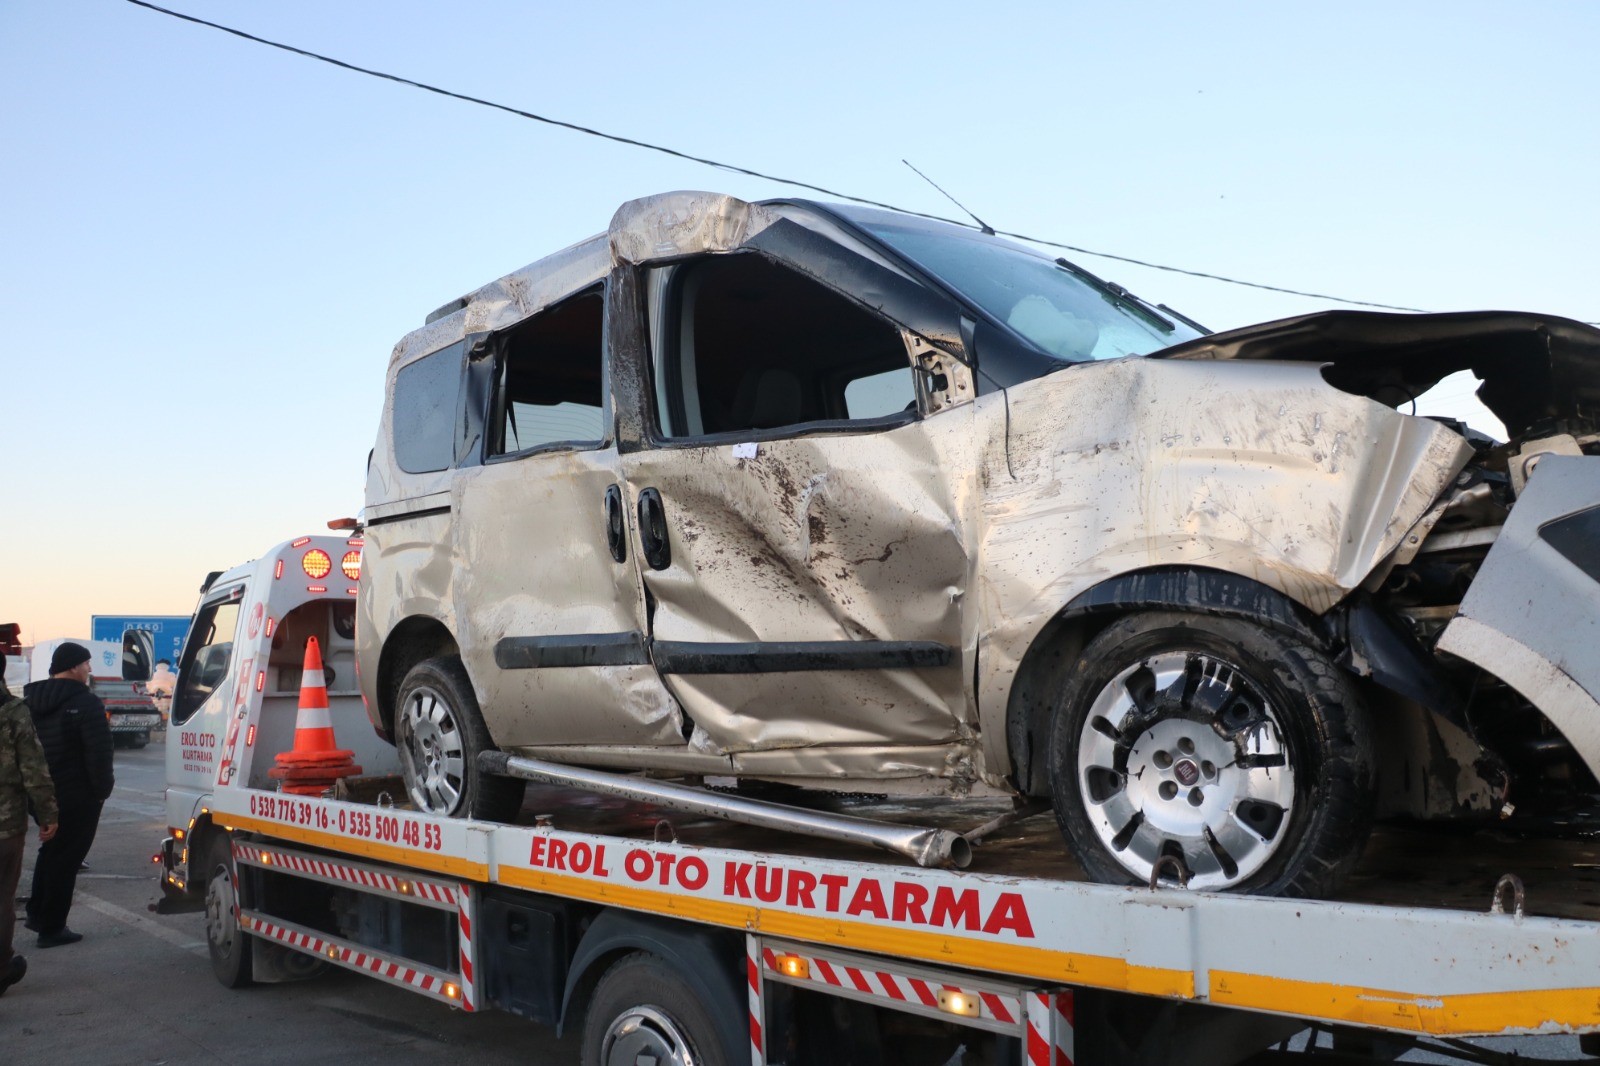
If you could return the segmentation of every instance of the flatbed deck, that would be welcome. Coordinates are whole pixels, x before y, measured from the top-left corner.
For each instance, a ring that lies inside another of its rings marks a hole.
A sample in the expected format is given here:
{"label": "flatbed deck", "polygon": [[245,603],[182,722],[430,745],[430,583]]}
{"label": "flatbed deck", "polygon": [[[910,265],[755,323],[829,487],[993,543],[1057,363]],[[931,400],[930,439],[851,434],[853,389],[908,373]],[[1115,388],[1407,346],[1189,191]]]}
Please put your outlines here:
{"label": "flatbed deck", "polygon": [[[517,825],[449,820],[402,810],[240,789],[218,789],[212,815],[223,825],[274,841],[500,886],[1038,984],[1114,990],[1411,1034],[1471,1036],[1600,1030],[1600,871],[1594,842],[1514,839],[1492,832],[1450,838],[1392,829],[1378,834],[1346,893],[1337,901],[1303,901],[1083,883],[1048,814],[1009,826],[977,848],[973,866],[966,871],[922,870],[896,855],[664,811],[636,801],[534,786]],[[829,796],[828,807],[908,822],[971,829],[1006,808],[985,801],[894,802]],[[1496,881],[1511,871],[1528,886],[1524,914],[1489,914]]]}
{"label": "flatbed deck", "polygon": [[[1379,826],[1337,902],[1393,907],[1416,907],[1487,913],[1499,878],[1512,873],[1523,883],[1525,915],[1600,922],[1600,838],[1556,839],[1495,826],[1457,830]],[[545,816],[556,829],[642,840],[652,840],[656,825],[665,820],[683,844],[767,851],[816,859],[846,859],[916,869],[908,859],[878,849],[827,842],[571,789],[530,784],[519,824],[530,825]],[[975,846],[968,872],[1074,882],[1088,881],[1082,869],[1067,852],[1049,810],[993,831]],[[786,793],[781,801],[818,810],[965,832],[1011,810],[1008,801],[931,799],[887,801],[879,797]]]}

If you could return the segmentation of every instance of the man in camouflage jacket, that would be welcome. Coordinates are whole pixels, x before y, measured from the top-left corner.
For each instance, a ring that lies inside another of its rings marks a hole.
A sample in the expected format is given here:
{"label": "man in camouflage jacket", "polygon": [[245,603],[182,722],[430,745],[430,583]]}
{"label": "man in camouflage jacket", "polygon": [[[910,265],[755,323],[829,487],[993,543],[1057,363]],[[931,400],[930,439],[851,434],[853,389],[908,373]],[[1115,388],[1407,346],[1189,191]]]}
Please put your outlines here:
{"label": "man in camouflage jacket", "polygon": [[[28,705],[10,693],[0,679],[0,994],[21,978],[27,969],[26,959],[14,952],[15,900],[25,847],[29,802],[40,825],[41,842],[50,840],[56,832],[58,819],[56,797],[42,747],[37,739]],[[6,658],[0,653],[0,677]]]}

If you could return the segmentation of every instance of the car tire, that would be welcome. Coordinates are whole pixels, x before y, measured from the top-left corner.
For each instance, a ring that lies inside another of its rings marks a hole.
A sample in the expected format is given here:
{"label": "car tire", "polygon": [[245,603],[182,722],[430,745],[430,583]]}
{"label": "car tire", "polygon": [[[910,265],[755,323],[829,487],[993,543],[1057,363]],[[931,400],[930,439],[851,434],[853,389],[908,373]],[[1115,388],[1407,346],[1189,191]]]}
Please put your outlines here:
{"label": "car tire", "polygon": [[483,774],[476,763],[480,752],[495,750],[464,667],[457,657],[444,655],[414,665],[402,681],[396,705],[394,736],[406,788],[412,803],[420,810],[439,815],[513,822],[521,806],[526,786],[519,780]]}
{"label": "car tire", "polygon": [[1301,897],[1324,897],[1336,889],[1354,866],[1370,832],[1375,798],[1372,742],[1366,709],[1352,677],[1305,640],[1237,618],[1148,612],[1114,621],[1085,647],[1056,703],[1049,744],[1050,787],[1054,810],[1064,836],[1091,879],[1111,883],[1149,883],[1153,871],[1185,881],[1191,888]]}
{"label": "car tire", "polygon": [[214,974],[222,985],[231,989],[246,987],[252,983],[252,939],[240,926],[238,919],[238,898],[236,872],[229,839],[224,832],[211,837],[206,846],[203,870],[206,878],[205,905],[205,927],[208,953]]}
{"label": "car tire", "polygon": [[582,1066],[628,1066],[645,1061],[676,1066],[727,1066],[749,1059],[749,1048],[727,1046],[727,1039],[713,1014],[666,961],[645,951],[623,956],[606,971],[596,987],[585,1014],[581,1056]]}

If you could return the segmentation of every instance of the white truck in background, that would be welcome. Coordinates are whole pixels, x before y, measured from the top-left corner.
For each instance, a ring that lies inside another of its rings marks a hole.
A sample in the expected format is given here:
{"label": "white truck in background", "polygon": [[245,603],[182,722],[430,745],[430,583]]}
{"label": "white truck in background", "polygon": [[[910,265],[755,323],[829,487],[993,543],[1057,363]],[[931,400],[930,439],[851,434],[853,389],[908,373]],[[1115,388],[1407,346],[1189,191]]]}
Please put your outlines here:
{"label": "white truck in background", "polygon": [[27,679],[30,683],[48,678],[51,659],[58,646],[69,641],[80,644],[89,650],[92,664],[91,687],[105,704],[114,744],[143,749],[150,741],[153,733],[165,727],[165,719],[144,687],[153,669],[153,650],[149,632],[129,629],[120,641],[101,641],[77,638],[60,638],[39,642],[30,651]]}

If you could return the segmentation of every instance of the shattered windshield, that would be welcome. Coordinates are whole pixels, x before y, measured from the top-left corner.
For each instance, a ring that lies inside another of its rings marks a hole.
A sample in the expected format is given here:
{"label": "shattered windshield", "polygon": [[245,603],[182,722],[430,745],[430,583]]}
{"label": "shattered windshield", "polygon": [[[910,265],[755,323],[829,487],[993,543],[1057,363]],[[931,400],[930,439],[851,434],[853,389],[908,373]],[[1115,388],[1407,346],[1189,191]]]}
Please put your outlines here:
{"label": "shattered windshield", "polygon": [[1050,356],[1069,361],[1098,360],[1146,354],[1205,334],[1171,312],[1150,307],[1116,286],[1107,284],[1077,267],[983,235],[950,227],[932,228],[889,221],[878,213],[851,212],[851,217],[868,232],[944,282],[956,292]]}

